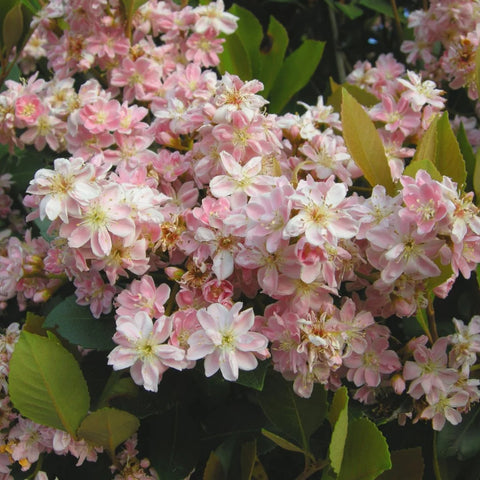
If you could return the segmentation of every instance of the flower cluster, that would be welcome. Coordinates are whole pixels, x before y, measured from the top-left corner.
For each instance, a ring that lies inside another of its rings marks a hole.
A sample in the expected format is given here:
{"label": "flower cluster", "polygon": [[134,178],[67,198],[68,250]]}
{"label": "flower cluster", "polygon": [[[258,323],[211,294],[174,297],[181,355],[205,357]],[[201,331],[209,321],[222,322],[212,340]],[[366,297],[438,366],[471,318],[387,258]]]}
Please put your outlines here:
{"label": "flower cluster", "polygon": [[437,82],[446,81],[452,89],[467,88],[469,98],[476,100],[478,95],[475,79],[475,55],[480,39],[480,31],[478,27],[480,20],[480,9],[478,3],[474,2],[464,1],[453,3],[441,0],[437,0],[429,3],[429,9],[411,11],[408,20],[408,25],[414,30],[414,38],[403,42],[401,51],[407,54],[407,62],[411,64],[422,63],[422,68],[428,76]]}
{"label": "flower cluster", "polygon": [[[23,240],[6,233],[0,237],[0,308],[16,297],[20,309],[47,301],[63,284],[73,285],[78,305],[87,305],[96,319],[113,311],[116,325],[115,346],[107,358],[114,370],[129,369],[133,382],[155,393],[167,369],[191,369],[202,359],[207,378],[219,371],[225,380],[237,381],[241,370],[250,371],[268,357],[301,397],[309,397],[316,383],[333,390],[347,383],[358,401],[371,404],[380,389],[410,396],[412,415],[432,420],[434,429],[441,429],[446,419],[454,425],[479,397],[478,382],[468,377],[479,350],[480,321],[476,316],[468,326],[455,319],[457,333],[442,338],[413,338],[403,351],[393,344],[386,320],[393,316],[410,317],[430,305],[432,293],[444,299],[458,275],[468,278],[480,262],[480,215],[472,195],[447,177],[434,178],[423,169],[410,177],[403,171],[433,119],[444,109],[445,99],[434,81],[406,69],[389,54],[381,56],[373,67],[369,62],[358,63],[347,81],[368,90],[374,101],[367,114],[377,123],[397,191],[390,194],[379,184],[364,194],[357,181],[363,173],[346,148],[339,114],[320,97],[315,106],[304,105],[304,114],[266,114],[267,101],[261,96],[262,84],[258,80],[244,81],[229,72],[220,78],[210,67],[218,66],[222,41],[218,35],[233,33],[237,19],[225,11],[221,0],[206,6],[180,8],[174,2],[150,0],[138,9],[126,36],[118,1],[51,1],[36,20],[38,27],[24,52],[23,68],[45,55],[54,78],[42,80],[35,73],[24,83],[9,81],[0,96],[0,142],[17,147],[48,148],[58,154],[53,163],[37,170],[23,202],[30,212],[27,219],[48,222],[51,241],[25,234]],[[95,459],[98,449],[15,415],[9,405],[6,379],[13,342],[6,342],[0,365],[6,412],[0,466],[6,472],[14,460],[26,469],[44,452],[71,453],[81,461]],[[133,439],[119,461],[115,478],[150,478],[148,461],[137,461]],[[18,324],[5,337],[18,335]]]}

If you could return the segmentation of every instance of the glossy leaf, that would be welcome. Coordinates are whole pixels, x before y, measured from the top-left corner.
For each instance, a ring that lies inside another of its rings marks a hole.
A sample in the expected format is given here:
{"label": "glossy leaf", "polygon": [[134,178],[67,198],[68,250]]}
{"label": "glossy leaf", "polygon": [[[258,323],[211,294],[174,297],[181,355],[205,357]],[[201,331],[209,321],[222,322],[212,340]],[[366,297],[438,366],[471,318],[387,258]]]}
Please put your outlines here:
{"label": "glossy leaf", "polygon": [[475,79],[477,90],[477,92],[480,92],[480,48],[477,48],[475,58]]}
{"label": "glossy leaf", "polygon": [[426,287],[427,291],[431,291],[438,286],[442,284],[451,278],[453,274],[452,268],[450,264],[444,265],[439,260],[434,261],[440,270],[440,274],[435,277],[431,277],[426,280]]}
{"label": "glossy leaf", "polygon": [[261,60],[259,76],[258,77],[264,85],[264,89],[262,95],[267,98],[282,66],[285,54],[289,41],[287,32],[283,25],[276,20],[273,16],[271,16],[266,37],[263,42],[264,46],[260,50],[260,58]]}
{"label": "glossy leaf", "polygon": [[350,422],[348,428],[348,432],[340,474],[338,476],[338,480],[374,480],[384,471],[390,469],[392,465],[387,443],[384,437],[374,423],[365,418],[359,418]]}
{"label": "glossy leaf", "polygon": [[353,20],[359,17],[363,14],[363,10],[354,4],[352,3],[349,4],[340,2],[338,1],[339,2],[335,2],[335,6],[351,20]]}
{"label": "glossy leaf", "polygon": [[480,203],[480,151],[477,151],[476,156],[475,155],[476,161],[474,170],[473,181],[473,190],[476,196],[476,204],[479,205]]}
{"label": "glossy leaf", "polygon": [[7,35],[2,32],[5,24],[5,19],[9,12],[22,2],[18,0],[1,0],[0,17],[0,46],[4,49],[4,40]]}
{"label": "glossy leaf", "polygon": [[223,52],[219,55],[220,63],[218,69],[222,75],[227,72],[238,76],[242,79],[252,79],[252,69],[250,61],[249,61],[247,52],[238,35],[234,34],[228,36],[223,45]]}
{"label": "glossy leaf", "polygon": [[327,406],[325,389],[320,385],[316,385],[310,398],[306,399],[298,396],[294,393],[291,382],[288,382],[280,375],[276,373],[269,375],[266,379],[264,389],[258,396],[260,404],[266,416],[279,430],[283,435],[292,440],[306,452],[309,452],[309,438],[318,428],[322,423],[326,415]]}
{"label": "glossy leaf", "polygon": [[412,163],[419,160],[428,160],[433,163],[441,175],[449,176],[452,180],[456,182],[461,189],[464,185],[466,180],[466,175],[465,162],[458,143],[452,130],[448,118],[446,111],[442,116],[435,118],[422,138],[412,159]]}
{"label": "glossy leaf", "polygon": [[429,127],[418,144],[413,158],[412,163],[418,160],[426,160],[430,161],[436,165],[437,138],[437,130],[438,116],[432,120],[432,121]]}
{"label": "glossy leaf", "polygon": [[37,335],[25,331],[21,333],[10,362],[9,392],[13,405],[24,416],[38,423],[66,431],[75,438],[77,429],[83,419],[88,412],[90,400],[87,385],[79,366],[72,354],[59,344],[57,340]]}
{"label": "glossy leaf", "polygon": [[21,3],[17,3],[14,7],[9,10],[6,14],[3,21],[2,33],[3,39],[3,44],[7,51],[11,50],[15,46],[19,43],[23,35],[24,21]]}
{"label": "glossy leaf", "polygon": [[221,462],[219,458],[215,452],[211,452],[206,464],[206,465],[202,479],[205,480],[226,480],[226,473],[225,473]]}
{"label": "glossy leaf", "polygon": [[313,40],[305,40],[301,46],[286,58],[280,70],[270,93],[270,100],[269,111],[272,113],[280,113],[291,98],[307,84],[317,68],[323,54],[325,42]]}
{"label": "glossy leaf", "polygon": [[348,428],[348,393],[346,387],[342,387],[336,391],[329,411],[328,418],[332,428],[332,434],[329,449],[329,458],[331,463],[331,467],[336,474],[340,473],[344,454],[345,443],[347,438]]}
{"label": "glossy leaf", "polygon": [[263,361],[258,363],[257,367],[251,371],[246,371],[240,370],[239,375],[237,382],[238,384],[252,388],[256,390],[261,391],[263,388],[266,375],[270,362],[266,361]]}
{"label": "glossy leaf", "polygon": [[417,308],[416,314],[416,318],[417,322],[421,328],[423,333],[425,333],[430,340],[432,337],[429,326],[427,314],[425,309],[421,308]]}
{"label": "glossy leaf", "polygon": [[263,30],[259,21],[253,13],[246,9],[234,4],[229,10],[229,12],[238,17],[238,26],[233,35],[237,35],[240,39],[244,47],[247,54],[248,60],[251,66],[252,74],[251,78],[246,78],[243,80],[248,80],[252,78],[257,78],[260,70],[260,47],[263,37]]}
{"label": "glossy leaf", "polygon": [[468,140],[465,129],[463,123],[461,123],[456,136],[465,164],[466,172],[467,173],[465,191],[473,191],[473,181],[476,162],[475,154],[469,141]]}
{"label": "glossy leaf", "polygon": [[420,160],[412,161],[405,169],[403,173],[405,175],[415,178],[418,171],[421,170],[425,170],[430,175],[433,180],[442,181],[442,176],[436,167],[433,162],[427,159],[422,159]]}
{"label": "glossy leaf", "polygon": [[250,480],[254,471],[255,463],[257,456],[256,440],[252,440],[242,444],[241,448],[240,457],[241,480]]}
{"label": "glossy leaf", "polygon": [[372,10],[382,14],[386,15],[391,18],[395,16],[391,5],[388,1],[384,0],[359,0],[359,4]]}
{"label": "glossy leaf", "polygon": [[367,107],[371,107],[379,103],[379,99],[374,95],[355,85],[344,83],[342,85],[338,84],[330,77],[330,84],[331,94],[327,100],[327,104],[332,106],[336,112],[341,112],[342,94],[342,88],[346,90],[362,105]]}
{"label": "glossy leaf", "polygon": [[161,414],[142,420],[142,429],[139,434],[147,440],[145,456],[147,456],[158,473],[160,480],[182,480],[189,475],[197,463],[202,445],[200,441],[201,429],[198,419],[192,416],[187,406],[177,402],[174,407]]}
{"label": "glossy leaf", "polygon": [[43,326],[44,321],[45,317],[37,315],[31,312],[26,312],[26,318],[25,323],[23,327],[23,330],[28,332],[34,334],[42,336],[46,336],[46,332]]}
{"label": "glossy leaf", "polygon": [[229,10],[230,13],[238,17],[238,26],[236,31],[232,34],[225,37],[225,41],[223,45],[223,51],[219,56],[220,59],[219,70],[223,75],[226,72],[237,75],[243,80],[249,80],[253,78],[258,78],[258,74],[261,68],[260,51],[260,47],[263,36],[263,31],[260,23],[252,12],[235,4]]}
{"label": "glossy leaf", "polygon": [[115,346],[112,337],[115,332],[115,326],[112,318],[102,318],[96,319],[92,315],[88,306],[81,306],[76,303],[76,297],[73,295],[64,300],[53,309],[48,315],[44,324],[44,328],[55,328],[60,335],[74,345],[79,345],[85,348],[89,348],[101,350],[112,350]]}
{"label": "glossy leaf", "polygon": [[261,431],[263,435],[280,447],[285,450],[301,453],[303,454],[304,450],[291,442],[276,434],[265,429],[262,429]]}
{"label": "glossy leaf", "polygon": [[91,413],[83,420],[78,430],[78,436],[96,445],[104,447],[111,457],[114,456],[116,447],[133,435],[138,430],[140,423],[137,417],[125,411],[107,407]]}
{"label": "glossy leaf", "polygon": [[120,397],[135,397],[138,393],[138,388],[133,381],[131,377],[121,377],[122,373],[117,371],[113,371],[104,388],[97,403],[97,408],[101,408],[109,406],[109,403],[112,399]]}
{"label": "glossy leaf", "polygon": [[439,119],[437,124],[438,136],[436,159],[435,163],[437,168],[441,174],[449,177],[458,184],[458,188],[463,188],[466,180],[466,175],[465,162],[458,143],[449,121],[447,111]]}
{"label": "glossy leaf", "polygon": [[367,181],[373,186],[379,184],[384,186],[387,192],[391,195],[395,192],[395,188],[382,141],[373,123],[361,105],[354,99],[352,95],[343,89],[343,97],[341,111],[342,124],[345,143],[350,154],[363,173]]}
{"label": "glossy leaf", "polygon": [[442,430],[437,435],[437,445],[438,455],[444,457],[455,457],[459,460],[463,461],[472,458],[476,455],[480,454],[480,406],[476,405],[470,412],[464,415],[461,423],[455,426],[447,422]]}
{"label": "glossy leaf", "polygon": [[425,467],[421,447],[417,447],[415,448],[405,449],[393,451],[391,453],[392,469],[381,474],[378,478],[378,480],[423,480],[424,468]]}

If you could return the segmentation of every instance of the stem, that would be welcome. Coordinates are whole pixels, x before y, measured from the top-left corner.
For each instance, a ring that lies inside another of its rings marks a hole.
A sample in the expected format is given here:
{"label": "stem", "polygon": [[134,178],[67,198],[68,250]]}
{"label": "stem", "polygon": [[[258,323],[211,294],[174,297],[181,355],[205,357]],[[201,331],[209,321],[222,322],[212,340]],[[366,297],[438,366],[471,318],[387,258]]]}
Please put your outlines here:
{"label": "stem", "polygon": [[427,305],[426,311],[428,320],[429,328],[432,337],[431,342],[432,340],[432,345],[438,338],[438,333],[435,318],[435,313],[433,305],[433,299],[429,297],[428,307]]}
{"label": "stem", "polygon": [[442,475],[441,475],[439,463],[438,458],[438,454],[436,445],[437,433],[435,430],[433,433],[433,443],[432,447],[433,453],[433,464],[434,472],[436,480],[442,480]]}
{"label": "stem", "polygon": [[338,29],[336,21],[335,14],[333,7],[328,3],[328,9],[332,32],[333,41],[335,57],[338,75],[338,80],[341,85],[345,81],[346,75],[344,63],[343,58],[339,49],[338,48]]}
{"label": "stem", "polygon": [[311,476],[318,471],[322,470],[324,468],[329,464],[329,460],[320,460],[316,462],[311,462],[307,460],[308,457],[306,457],[306,462],[305,470],[298,476],[297,476],[295,480],[305,480],[309,478]]}
{"label": "stem", "polygon": [[402,42],[403,38],[403,32],[402,28],[399,14],[398,9],[396,4],[396,0],[390,0],[394,16],[395,28],[396,33],[399,44]]}

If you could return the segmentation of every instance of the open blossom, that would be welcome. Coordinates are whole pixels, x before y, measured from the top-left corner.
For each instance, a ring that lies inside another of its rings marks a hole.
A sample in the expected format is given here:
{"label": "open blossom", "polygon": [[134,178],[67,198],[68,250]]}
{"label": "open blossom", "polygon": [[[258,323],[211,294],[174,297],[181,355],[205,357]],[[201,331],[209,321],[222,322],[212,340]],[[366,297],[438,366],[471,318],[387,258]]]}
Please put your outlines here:
{"label": "open blossom", "polygon": [[291,196],[293,207],[299,208],[299,213],[289,220],[284,229],[284,238],[293,237],[303,234],[312,245],[322,245],[325,240],[335,245],[338,238],[352,238],[358,231],[358,224],[349,214],[345,204],[347,189],[343,183],[335,183],[332,175],[326,182],[314,182],[310,176],[307,181],[299,182],[297,193]]}
{"label": "open blossom", "polygon": [[70,159],[58,158],[54,161],[54,170],[46,169],[38,169],[26,192],[31,195],[40,197],[39,214],[42,221],[45,217],[53,221],[58,217],[64,222],[68,222],[70,215],[80,215],[81,205],[87,203],[98,195],[100,191],[99,186],[94,182],[95,172],[93,165],[85,163],[83,159],[74,157]]}
{"label": "open blossom", "polygon": [[70,248],[78,248],[89,243],[91,247],[93,254],[99,257],[109,255],[112,249],[112,234],[124,239],[127,245],[133,241],[135,233],[135,225],[130,215],[131,209],[125,202],[124,193],[119,184],[112,184],[104,187],[102,193],[83,208],[81,216],[75,218],[68,224],[62,225],[60,233],[64,238],[68,238]]}
{"label": "open blossom", "polygon": [[129,368],[133,379],[137,385],[143,385],[146,390],[158,392],[158,386],[164,372],[170,367],[182,370],[185,351],[178,347],[166,344],[171,332],[171,319],[163,316],[153,322],[145,311],[139,311],[133,316],[121,316],[116,320],[117,330],[112,340],[119,345],[109,354],[108,363],[116,370]]}
{"label": "open blossom", "polygon": [[188,360],[196,360],[204,358],[205,374],[208,378],[220,369],[225,380],[234,381],[238,380],[239,370],[254,370],[258,364],[256,355],[263,359],[269,356],[267,348],[268,341],[266,337],[259,333],[250,331],[254,324],[255,316],[252,309],[241,311],[243,304],[239,301],[229,309],[221,304],[213,304],[198,311],[197,317],[202,329],[194,332],[188,339],[189,347],[187,354]]}

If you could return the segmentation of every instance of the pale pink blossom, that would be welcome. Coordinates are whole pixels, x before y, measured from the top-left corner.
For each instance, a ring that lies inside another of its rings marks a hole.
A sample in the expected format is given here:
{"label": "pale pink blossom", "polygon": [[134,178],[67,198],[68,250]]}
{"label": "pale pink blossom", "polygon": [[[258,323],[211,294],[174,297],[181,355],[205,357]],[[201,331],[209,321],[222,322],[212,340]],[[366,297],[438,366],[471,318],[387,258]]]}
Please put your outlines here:
{"label": "pale pink blossom", "polygon": [[121,316],[116,319],[117,329],[113,339],[118,345],[108,356],[108,363],[116,370],[130,368],[131,376],[137,385],[143,385],[146,390],[158,392],[158,386],[164,372],[170,367],[181,370],[185,354],[183,349],[165,343],[169,338],[171,331],[171,318],[163,316],[153,322],[145,311],[139,311],[133,316]]}
{"label": "pale pink blossom", "polygon": [[239,370],[254,370],[257,366],[257,356],[263,359],[269,356],[267,348],[268,341],[266,337],[259,333],[250,331],[254,324],[255,317],[252,309],[241,311],[243,304],[239,301],[229,309],[221,304],[213,304],[198,311],[197,317],[202,329],[195,332],[189,337],[188,342],[190,346],[187,355],[187,359],[194,360],[204,358],[205,374],[208,378],[220,369],[225,380],[234,381],[238,380]]}

